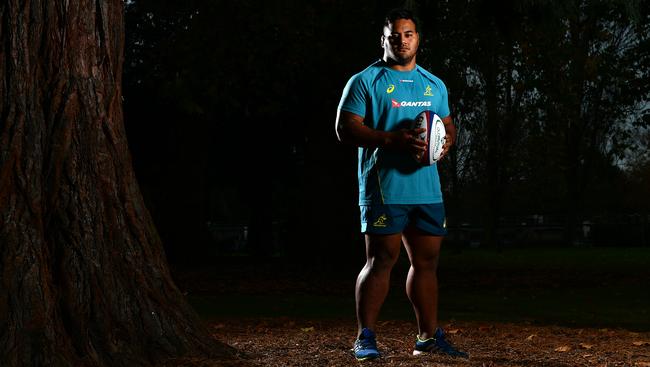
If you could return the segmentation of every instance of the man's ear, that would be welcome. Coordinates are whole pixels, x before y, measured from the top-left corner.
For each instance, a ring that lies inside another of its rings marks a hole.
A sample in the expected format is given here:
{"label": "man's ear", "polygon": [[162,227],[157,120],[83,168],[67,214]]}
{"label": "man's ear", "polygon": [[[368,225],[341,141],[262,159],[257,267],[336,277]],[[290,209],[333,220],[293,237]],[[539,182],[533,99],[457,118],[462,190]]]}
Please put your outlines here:
{"label": "man's ear", "polygon": [[383,34],[380,38],[380,47],[383,48],[385,39],[386,36],[384,35]]}

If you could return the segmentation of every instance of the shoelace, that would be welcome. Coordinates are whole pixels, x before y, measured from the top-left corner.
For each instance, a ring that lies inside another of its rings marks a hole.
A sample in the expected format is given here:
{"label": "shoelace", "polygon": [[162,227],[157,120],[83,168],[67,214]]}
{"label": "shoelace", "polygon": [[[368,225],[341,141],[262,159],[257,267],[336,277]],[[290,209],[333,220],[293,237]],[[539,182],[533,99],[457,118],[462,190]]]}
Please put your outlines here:
{"label": "shoelace", "polygon": [[376,343],[371,339],[358,339],[356,343],[355,344],[355,350],[361,349],[365,349],[370,347],[375,348],[376,348]]}

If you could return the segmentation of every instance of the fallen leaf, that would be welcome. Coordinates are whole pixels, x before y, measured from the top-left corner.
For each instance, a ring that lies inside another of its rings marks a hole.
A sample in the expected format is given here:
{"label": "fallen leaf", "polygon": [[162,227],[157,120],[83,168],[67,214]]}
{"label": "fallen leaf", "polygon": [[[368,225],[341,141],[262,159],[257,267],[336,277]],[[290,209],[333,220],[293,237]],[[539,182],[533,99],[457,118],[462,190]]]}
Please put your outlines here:
{"label": "fallen leaf", "polygon": [[448,334],[456,334],[460,332],[460,329],[450,329],[445,331]]}
{"label": "fallen leaf", "polygon": [[483,325],[485,326],[480,326],[479,329],[479,331],[487,331],[492,329],[492,326],[487,326]]}
{"label": "fallen leaf", "polygon": [[531,335],[526,338],[526,340],[531,341],[536,337],[538,337],[534,334]]}
{"label": "fallen leaf", "polygon": [[300,329],[304,332],[312,332],[316,329],[313,327],[307,327],[306,328],[302,328]]}
{"label": "fallen leaf", "polygon": [[581,356],[584,358],[588,358],[592,356],[592,354],[585,354]]}
{"label": "fallen leaf", "polygon": [[566,345],[565,346],[561,346],[555,349],[554,351],[559,352],[567,352],[571,350],[571,347]]}
{"label": "fallen leaf", "polygon": [[590,349],[594,346],[589,344],[584,343],[580,343],[579,346],[584,349]]}
{"label": "fallen leaf", "polygon": [[633,345],[637,346],[641,346],[650,345],[650,341],[635,341],[634,340]]}
{"label": "fallen leaf", "polygon": [[635,366],[640,367],[650,367],[650,362],[643,361],[639,361],[635,363]]}
{"label": "fallen leaf", "polygon": [[610,330],[606,328],[601,328],[603,329],[599,329],[599,331],[603,332],[607,332]]}
{"label": "fallen leaf", "polygon": [[260,325],[254,328],[257,333],[267,333],[269,329],[267,327]]}

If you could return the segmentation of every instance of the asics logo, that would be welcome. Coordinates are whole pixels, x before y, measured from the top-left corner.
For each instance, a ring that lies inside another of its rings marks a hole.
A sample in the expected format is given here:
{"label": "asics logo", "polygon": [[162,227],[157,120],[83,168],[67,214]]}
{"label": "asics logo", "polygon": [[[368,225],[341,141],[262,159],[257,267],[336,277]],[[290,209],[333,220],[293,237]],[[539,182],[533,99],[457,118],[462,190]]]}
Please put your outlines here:
{"label": "asics logo", "polygon": [[392,98],[391,103],[392,108],[407,107],[429,107],[433,104],[432,103],[431,101],[403,101],[399,102]]}

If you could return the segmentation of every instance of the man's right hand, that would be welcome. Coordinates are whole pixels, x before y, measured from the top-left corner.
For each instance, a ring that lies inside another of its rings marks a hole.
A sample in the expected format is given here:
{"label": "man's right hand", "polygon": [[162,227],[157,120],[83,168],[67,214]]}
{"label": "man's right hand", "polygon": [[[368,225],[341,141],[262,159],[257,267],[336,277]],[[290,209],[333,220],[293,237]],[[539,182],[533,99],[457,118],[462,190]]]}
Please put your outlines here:
{"label": "man's right hand", "polygon": [[385,148],[390,150],[406,152],[417,157],[421,156],[426,151],[426,142],[418,138],[420,134],[426,132],[426,128],[418,128],[416,129],[404,129],[387,133],[385,143]]}

